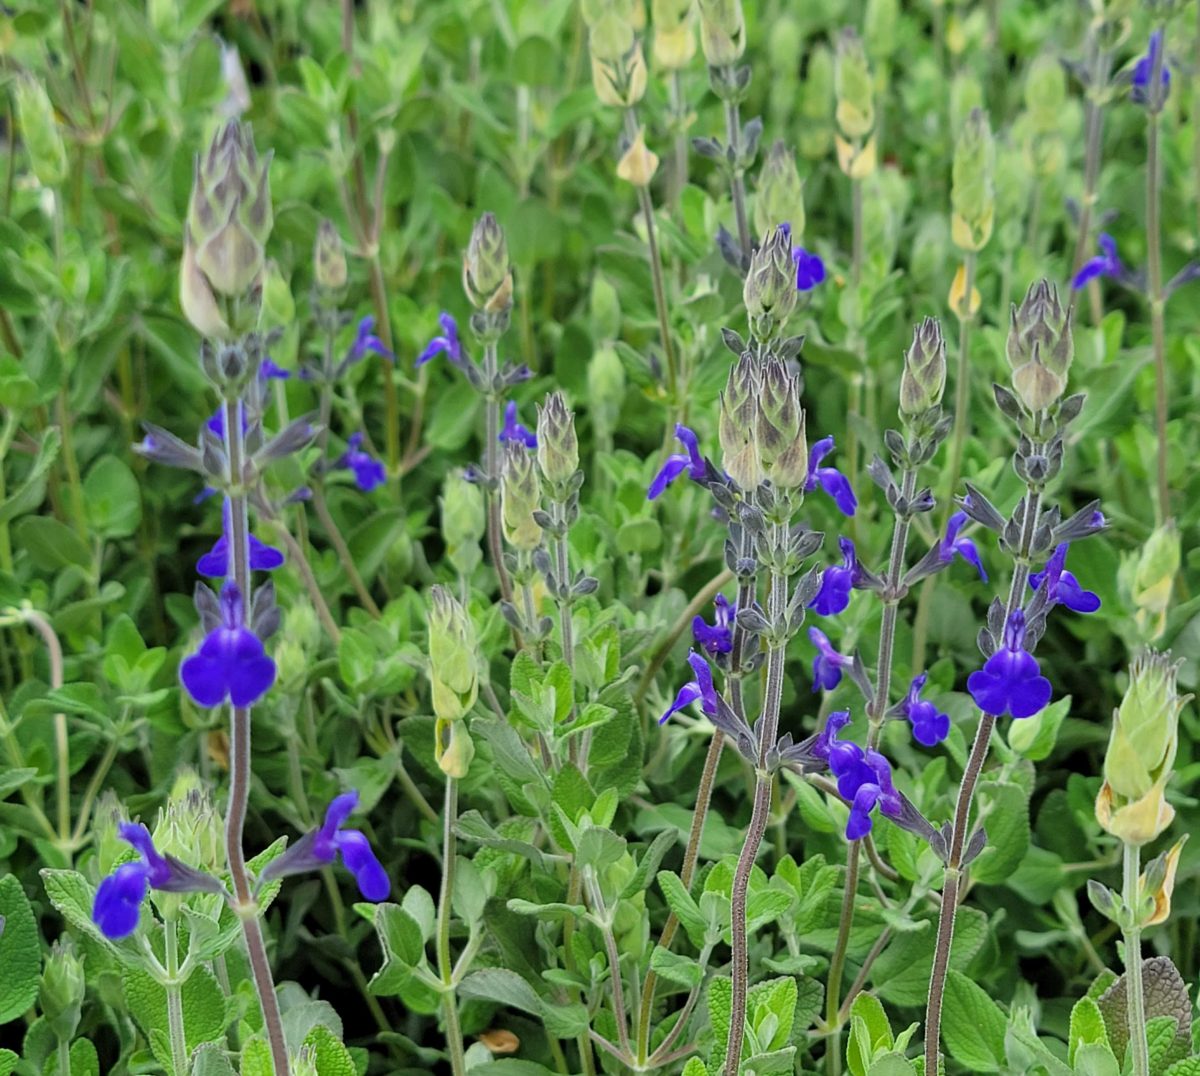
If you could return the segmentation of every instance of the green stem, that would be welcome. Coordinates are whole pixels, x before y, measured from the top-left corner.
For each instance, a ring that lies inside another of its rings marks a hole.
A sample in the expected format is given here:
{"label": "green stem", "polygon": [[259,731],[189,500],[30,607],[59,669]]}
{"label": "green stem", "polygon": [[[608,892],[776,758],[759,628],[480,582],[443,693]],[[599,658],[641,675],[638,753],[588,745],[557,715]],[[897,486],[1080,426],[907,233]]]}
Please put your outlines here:
{"label": "green stem", "polygon": [[864,258],[863,185],[861,178],[851,178],[852,206],[852,284],[856,290],[861,282],[863,262]]}
{"label": "green stem", "polygon": [[60,1038],[57,1043],[56,1052],[56,1058],[59,1076],[71,1076],[70,1051],[70,1040],[66,1038]]}
{"label": "green stem", "polygon": [[[485,403],[484,487],[487,512],[487,534],[489,550],[498,581],[502,600],[511,604],[514,594],[512,580],[504,560],[499,486],[500,474],[498,449],[500,401],[489,388]],[[484,361],[484,378],[489,386],[493,384],[498,370],[497,344],[493,341],[485,344]],[[514,629],[514,640],[519,638]]]}
{"label": "green stem", "polygon": [[172,1064],[175,1076],[188,1076],[188,1055],[185,1036],[182,993],[182,983],[179,977],[177,923],[174,917],[168,917],[164,924],[165,968],[167,977],[164,985],[166,994],[169,1036]]}
{"label": "green stem", "polygon": [[689,146],[684,122],[686,117],[686,104],[681,70],[677,68],[672,71],[669,84],[670,108],[676,128],[673,148],[674,162],[671,192],[672,203],[678,208],[682,194],[688,183],[689,169]]}
{"label": "green stem", "polygon": [[[69,846],[71,838],[70,789],[70,759],[67,721],[65,713],[54,714],[54,724],[57,780],[56,786],[57,818],[60,848]],[[64,680],[63,654],[60,642],[51,624],[41,613],[32,610],[25,613],[25,618],[43,640],[47,649],[50,668],[50,687],[55,690],[62,688]]]}
{"label": "green stem", "polygon": [[1160,129],[1160,114],[1153,110],[1148,116],[1146,200],[1148,278],[1155,375],[1155,423],[1157,442],[1156,481],[1156,524],[1161,525],[1172,517],[1169,500],[1167,421],[1168,410],[1165,326],[1165,300],[1162,277],[1160,184],[1161,156],[1159,147]]}
{"label": "green stem", "polygon": [[1141,946],[1140,884],[1140,846],[1126,842],[1124,846],[1123,867],[1123,882],[1124,912],[1132,925],[1123,930],[1126,975],[1127,1015],[1134,1076],[1150,1076],[1144,997]]}
{"label": "green stem", "polygon": [[965,288],[962,302],[966,307],[956,311],[960,322],[959,352],[956,373],[954,422],[951,445],[950,464],[944,489],[944,503],[947,516],[953,504],[953,495],[959,480],[968,429],[969,381],[969,352],[971,328],[974,316],[972,309],[972,295],[974,287],[976,259],[975,252],[967,252],[965,260]]}
{"label": "green stem", "polygon": [[438,969],[443,986],[442,1005],[446,1029],[447,1047],[454,1076],[464,1076],[466,1068],[462,1034],[459,1019],[450,946],[450,924],[456,853],[456,836],[454,831],[457,809],[457,779],[447,776],[443,820],[443,870],[439,896],[436,940]]}
{"label": "green stem", "polygon": [[752,241],[748,223],[744,177],[744,168],[740,160],[741,154],[741,125],[739,104],[731,95],[725,102],[726,137],[734,162],[731,167],[730,180],[731,194],[734,210],[739,244],[744,258],[748,264],[752,251]]}

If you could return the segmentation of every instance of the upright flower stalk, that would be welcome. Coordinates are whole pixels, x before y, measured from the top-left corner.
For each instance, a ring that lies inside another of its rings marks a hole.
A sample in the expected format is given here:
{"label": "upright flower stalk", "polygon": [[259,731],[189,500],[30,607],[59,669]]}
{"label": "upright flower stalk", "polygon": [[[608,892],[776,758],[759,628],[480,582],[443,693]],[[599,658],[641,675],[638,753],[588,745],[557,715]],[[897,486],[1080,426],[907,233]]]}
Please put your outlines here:
{"label": "upright flower stalk", "polygon": [[[994,393],[1000,412],[1017,428],[1017,447],[1012,464],[1026,491],[1007,520],[971,485],[959,500],[964,516],[999,535],[1001,547],[1014,561],[1007,599],[994,598],[978,642],[987,661],[969,677],[967,686],[981,714],[960,784],[952,822],[935,836],[934,847],[946,864],[925,1022],[925,1063],[927,1072],[938,1072],[942,1005],[957,908],[970,861],[983,849],[987,838],[982,828],[969,831],[973,796],[989,750],[995,722],[1005,715],[1018,720],[1035,715],[1051,700],[1052,688],[1032,653],[1054,606],[1081,607],[1064,564],[1068,543],[1102,530],[1105,522],[1093,503],[1064,521],[1058,508],[1044,505],[1045,488],[1061,472],[1066,431],[1082,410],[1083,396],[1063,397],[1073,350],[1070,309],[1063,311],[1055,289],[1045,280],[1033,285],[1019,308],[1014,307],[1007,343],[1013,390],[995,384]],[[1035,561],[1049,556],[1043,571],[1030,576]],[[1031,598],[1025,588],[1036,582]]]}
{"label": "upright flower stalk", "polygon": [[862,40],[853,29],[847,28],[839,34],[836,45],[834,76],[837,133],[835,139],[839,168],[851,180],[852,200],[852,258],[851,279],[856,288],[861,280],[863,260],[863,208],[862,181],[875,171],[877,159],[873,77]]}

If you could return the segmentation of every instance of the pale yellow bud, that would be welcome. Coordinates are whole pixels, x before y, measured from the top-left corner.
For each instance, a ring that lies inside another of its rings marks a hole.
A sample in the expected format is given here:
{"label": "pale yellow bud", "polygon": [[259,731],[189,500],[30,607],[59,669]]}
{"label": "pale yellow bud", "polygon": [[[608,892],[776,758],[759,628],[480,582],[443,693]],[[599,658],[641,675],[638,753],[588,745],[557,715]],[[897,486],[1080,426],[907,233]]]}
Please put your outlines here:
{"label": "pale yellow bud", "polygon": [[636,137],[617,165],[617,177],[637,187],[646,187],[651,182],[659,164],[659,157],[645,145],[644,128],[639,128]]}

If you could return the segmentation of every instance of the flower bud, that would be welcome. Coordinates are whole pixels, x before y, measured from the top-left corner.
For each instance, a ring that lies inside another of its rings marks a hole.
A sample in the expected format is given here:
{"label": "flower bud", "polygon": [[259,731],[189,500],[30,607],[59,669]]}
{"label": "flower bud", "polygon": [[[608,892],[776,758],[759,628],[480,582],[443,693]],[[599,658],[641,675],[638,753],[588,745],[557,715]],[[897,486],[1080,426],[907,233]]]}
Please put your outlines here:
{"label": "flower bud", "polygon": [[170,791],[165,809],[161,812],[153,833],[155,846],[161,853],[172,855],[191,866],[204,870],[216,870],[225,866],[222,821],[216,810],[209,788],[194,769],[186,767],[179,771]]}
{"label": "flower bud", "polygon": [[596,351],[588,367],[587,376],[588,394],[592,421],[597,431],[603,436],[611,435],[615,428],[624,397],[626,386],[626,376],[624,366],[615,348],[610,344],[605,344]]}
{"label": "flower bud", "polygon": [[800,377],[789,375],[784,363],[771,357],[765,362],[761,375],[758,399],[756,434],[759,458],[767,478],[780,488],[796,488],[803,485],[807,478],[808,458],[804,412],[800,404]]}
{"label": "flower bud", "polygon": [[724,469],[743,491],[754,490],[765,478],[756,438],[759,383],[754,360],[748,352],[742,355],[730,372],[725,390],[720,398],[719,437],[723,457],[722,464]]}
{"label": "flower bud", "polygon": [[1060,132],[1067,94],[1066,76],[1062,63],[1053,54],[1045,53],[1033,59],[1028,69],[1024,87],[1024,102],[1035,130],[1040,133]]}
{"label": "flower bud", "polygon": [[727,67],[737,63],[744,53],[746,42],[744,18],[741,0],[699,0],[701,35],[701,45],[707,64],[711,67]]}
{"label": "flower bud", "polygon": [[796,306],[799,294],[796,284],[796,265],[793,259],[790,226],[782,223],[766,235],[753,256],[743,290],[743,298],[749,317],[751,331],[756,340],[767,342],[775,338]]}
{"label": "flower bud", "polygon": [[639,127],[635,138],[618,163],[616,171],[618,178],[630,183],[636,187],[645,187],[649,185],[658,167],[659,157],[645,145],[644,128]]}
{"label": "flower bud", "polygon": [[320,644],[321,631],[315,610],[310,602],[302,597],[293,597],[288,603],[274,656],[278,672],[278,681],[285,690],[300,688],[307,680]]}
{"label": "flower bud", "polygon": [[1013,373],[1013,387],[1028,410],[1034,413],[1046,410],[1059,400],[1066,386],[1065,379],[1044,365],[1035,351],[1034,359],[1018,367]]}
{"label": "flower bud", "polygon": [[1171,821],[1175,812],[1165,801],[1164,788],[1171,775],[1178,746],[1178,718],[1188,698],[1180,696],[1176,687],[1178,663],[1170,661],[1170,655],[1147,650],[1134,659],[1125,695],[1115,714],[1104,765],[1104,784],[1097,802],[1097,817],[1104,828],[1128,843],[1143,844],[1157,837]]}
{"label": "flower bud", "polygon": [[243,297],[259,278],[264,266],[265,243],[274,222],[268,177],[272,153],[258,157],[250,127],[234,121],[225,125],[214,137],[206,153],[195,160],[193,184],[184,239],[194,244],[195,264],[215,293],[233,298]]}
{"label": "flower bud", "polygon": [[512,307],[512,278],[505,234],[493,213],[486,212],[475,223],[464,258],[463,269],[463,286],[468,299],[477,309],[492,313],[503,313]]}
{"label": "flower bud", "polygon": [[807,75],[801,87],[799,150],[809,160],[823,160],[828,154],[833,135],[832,115],[834,110],[835,63],[831,50],[824,43],[818,43],[812,50],[809,56]]}
{"label": "flower bud", "polygon": [[764,234],[782,224],[790,224],[792,238],[798,240],[802,237],[805,224],[805,211],[802,184],[793,153],[782,140],[777,140],[771,147],[761,170],[754,206],[754,222],[758,233]]}
{"label": "flower bud", "polygon": [[1006,355],[1011,366],[1015,369],[1037,359],[1065,382],[1073,357],[1072,307],[1064,309],[1059,299],[1056,287],[1043,278],[1031,286],[1020,306],[1012,306],[1010,314],[1010,328],[1006,343]]}
{"label": "flower bud", "polygon": [[471,710],[478,696],[478,662],[475,629],[469,616],[460,604],[444,586],[436,585],[430,591],[431,606],[428,620],[429,634],[429,672],[434,713],[440,722],[459,721]]}
{"label": "flower bud", "polygon": [[474,743],[463,721],[452,721],[440,729],[445,741],[437,755],[437,765],[449,778],[460,779],[466,777],[475,754]]}
{"label": "flower bud", "polygon": [[653,54],[655,62],[662,69],[672,71],[684,69],[691,61],[696,52],[696,41],[691,16],[692,0],[653,0],[652,7],[654,33],[653,44]]}
{"label": "flower bud", "polygon": [[1181,852],[1190,835],[1185,833],[1170,849],[1156,857],[1142,874],[1139,880],[1139,893],[1152,902],[1150,916],[1140,925],[1145,926],[1160,925],[1170,917],[1171,903]]}
{"label": "flower bud", "polygon": [[67,163],[64,145],[52,104],[41,81],[29,74],[21,74],[15,81],[15,99],[18,127],[35,175],[40,183],[48,187],[55,187],[63,182],[67,173]]}
{"label": "flower bud", "polygon": [[982,109],[975,108],[970,114],[956,144],[952,173],[952,240],[963,250],[978,251],[987,243],[992,231],[995,208],[993,179],[994,165],[994,143],[987,115]]}
{"label": "flower bud", "polygon": [[537,460],[544,479],[554,488],[565,484],[579,468],[579,453],[574,421],[574,413],[568,410],[565,400],[561,393],[555,392],[547,395],[545,404],[538,407],[537,436]]}
{"label": "flower bud", "polygon": [[46,958],[39,991],[39,1003],[42,1015],[59,1042],[69,1042],[77,1031],[86,990],[83,961],[77,954],[70,936],[65,935],[55,942]]}
{"label": "flower bud", "polygon": [[470,575],[482,560],[482,554],[479,544],[486,530],[486,514],[483,492],[478,484],[467,480],[460,471],[453,471],[446,477],[440,502],[442,535],[446,545],[448,559],[461,575]]}
{"label": "flower bud", "polygon": [[874,126],[873,81],[866,54],[861,39],[853,29],[847,28],[842,31],[837,40],[835,66],[836,120],[844,139],[859,140],[870,134]]}
{"label": "flower bud", "polygon": [[530,552],[540,547],[543,533],[533,514],[541,508],[541,493],[533,454],[519,443],[507,442],[504,448],[501,477],[502,524],[506,541],[517,551]]}
{"label": "flower bud", "polygon": [[877,166],[876,140],[873,135],[863,143],[848,140],[835,134],[835,143],[839,167],[847,177],[854,179],[865,179],[873,173]]}
{"label": "flower bud", "polygon": [[1140,553],[1124,557],[1118,571],[1118,580],[1127,604],[1133,608],[1136,625],[1147,640],[1158,638],[1165,630],[1167,613],[1171,600],[1174,580],[1180,569],[1181,557],[1180,534],[1172,523],[1168,523],[1153,531]]}
{"label": "flower bud", "polygon": [[207,277],[201,272],[197,263],[195,246],[185,229],[183,255],[180,276],[180,304],[186,318],[202,336],[223,340],[232,340],[233,333],[218,305]]}
{"label": "flower bud", "polygon": [[317,288],[324,292],[331,293],[336,292],[345,287],[348,275],[344,244],[339,233],[331,220],[325,218],[320,222],[314,247],[313,263],[314,277]]}
{"label": "flower bud", "polygon": [[940,404],[946,383],[946,345],[938,320],[927,316],[922,323],[915,327],[912,344],[904,354],[904,362],[899,395],[899,406],[901,417],[916,418]]}
{"label": "flower bud", "polygon": [[872,60],[879,61],[888,59],[894,52],[901,38],[897,31],[899,12],[898,0],[867,0],[863,18],[866,51]]}
{"label": "flower bud", "polygon": [[592,57],[607,63],[620,62],[629,54],[636,44],[636,35],[630,20],[614,5],[589,22],[588,45]]}

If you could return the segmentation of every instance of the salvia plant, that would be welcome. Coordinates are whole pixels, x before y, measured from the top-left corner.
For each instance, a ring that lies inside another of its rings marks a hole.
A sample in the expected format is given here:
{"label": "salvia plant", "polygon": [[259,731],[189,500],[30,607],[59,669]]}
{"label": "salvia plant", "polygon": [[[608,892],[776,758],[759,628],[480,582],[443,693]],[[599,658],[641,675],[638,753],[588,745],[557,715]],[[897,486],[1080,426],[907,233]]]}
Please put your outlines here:
{"label": "salvia plant", "polygon": [[783,0],[473,0],[414,3],[9,2],[0,39],[0,1076],[757,1075],[1196,1076],[1200,1059],[1195,690],[1200,668],[1196,390],[1200,238],[1200,5],[1182,0],[786,4]]}

